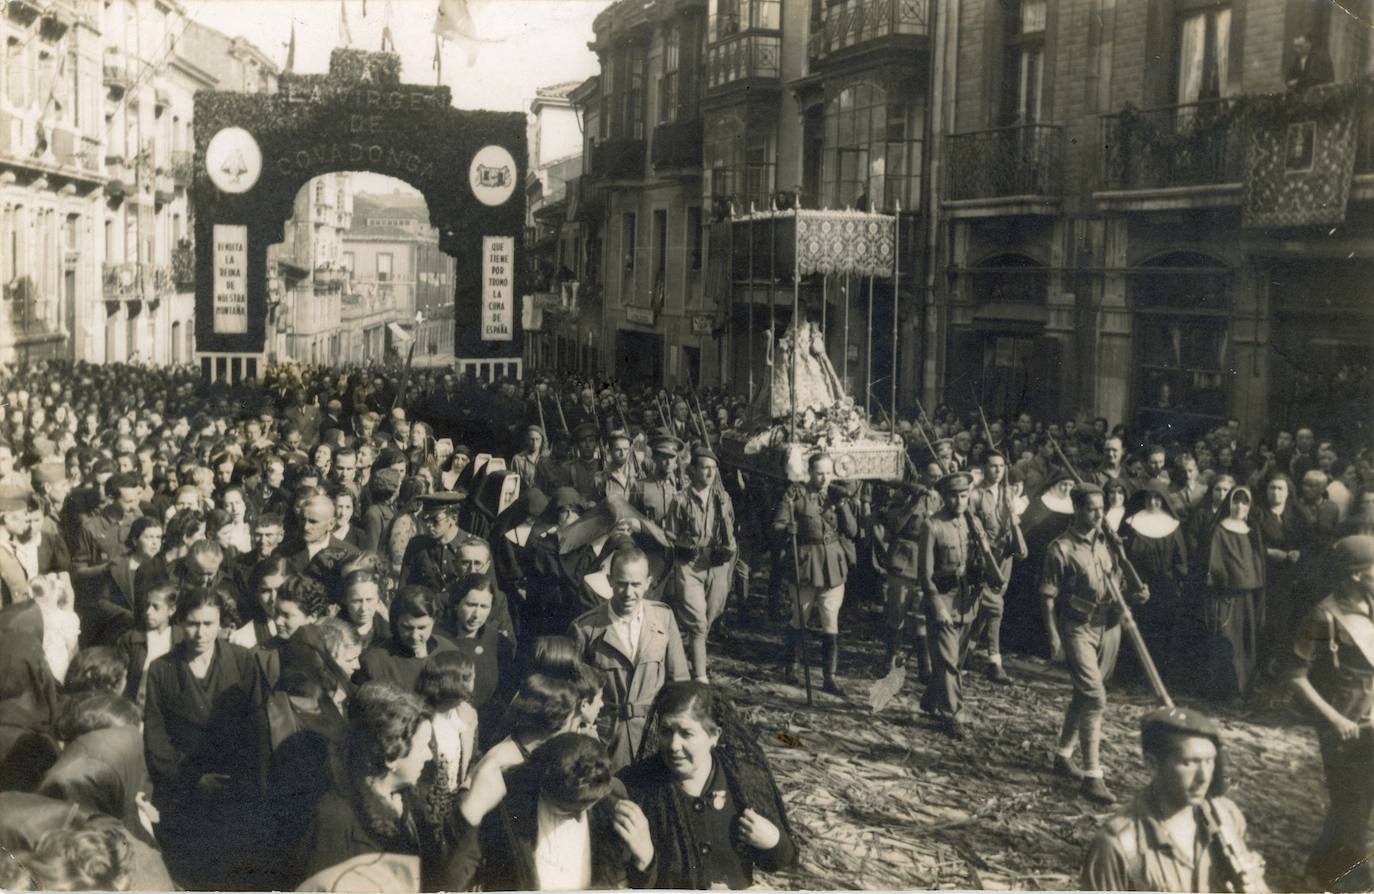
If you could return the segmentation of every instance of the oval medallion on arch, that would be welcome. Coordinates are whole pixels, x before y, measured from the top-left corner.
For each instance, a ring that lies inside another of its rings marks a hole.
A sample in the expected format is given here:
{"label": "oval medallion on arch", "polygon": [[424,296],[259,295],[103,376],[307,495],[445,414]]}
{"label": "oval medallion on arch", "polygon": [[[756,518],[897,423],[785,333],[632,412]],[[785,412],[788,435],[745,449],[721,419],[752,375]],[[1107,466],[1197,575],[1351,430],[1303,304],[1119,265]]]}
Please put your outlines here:
{"label": "oval medallion on arch", "polygon": [[247,130],[239,127],[229,127],[218,131],[210,141],[206,150],[206,169],[214,185],[223,192],[231,194],[245,193],[257,183],[262,171],[262,154],[257,141]]}
{"label": "oval medallion on arch", "polygon": [[499,145],[489,144],[475,153],[469,168],[469,183],[475,197],[485,205],[495,207],[500,206],[510,199],[514,192],[517,167],[514,158],[508,150]]}

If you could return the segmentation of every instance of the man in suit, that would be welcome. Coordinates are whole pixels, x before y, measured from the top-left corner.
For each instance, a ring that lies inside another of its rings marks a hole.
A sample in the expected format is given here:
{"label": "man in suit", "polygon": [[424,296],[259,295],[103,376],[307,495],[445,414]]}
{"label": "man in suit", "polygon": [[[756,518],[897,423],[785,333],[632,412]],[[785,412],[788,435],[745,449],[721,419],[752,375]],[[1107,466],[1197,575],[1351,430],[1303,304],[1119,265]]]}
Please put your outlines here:
{"label": "man in suit", "polygon": [[1303,33],[1293,40],[1294,56],[1287,73],[1286,84],[1289,90],[1296,92],[1305,90],[1311,87],[1329,83],[1334,80],[1334,71],[1332,61],[1324,49],[1315,46],[1311,33]]}
{"label": "man in suit", "polygon": [[333,535],[335,520],[335,509],[333,500],[326,495],[317,495],[310,498],[302,511],[302,543],[299,548],[287,555],[287,564],[292,573],[301,573],[316,555],[327,548],[336,548],[351,556],[358,551]]}
{"label": "man in suit", "polygon": [[609,577],[612,595],[609,601],[575,619],[567,634],[576,641],[582,660],[601,669],[607,676],[602,722],[611,728],[604,734],[615,770],[630,764],[638,755],[648,713],[660,689],[669,681],[687,680],[691,674],[673,611],[665,604],[644,599],[651,583],[648,558],[638,547],[618,551],[612,559]]}

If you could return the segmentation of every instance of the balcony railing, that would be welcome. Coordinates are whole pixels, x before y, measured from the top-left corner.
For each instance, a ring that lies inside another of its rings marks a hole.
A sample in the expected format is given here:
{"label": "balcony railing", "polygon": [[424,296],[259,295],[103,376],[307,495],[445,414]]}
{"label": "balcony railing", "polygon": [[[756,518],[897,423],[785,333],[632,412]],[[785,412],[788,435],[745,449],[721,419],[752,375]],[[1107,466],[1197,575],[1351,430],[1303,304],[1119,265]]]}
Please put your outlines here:
{"label": "balcony railing", "polygon": [[112,47],[106,50],[103,61],[103,77],[105,86],[113,92],[121,94],[131,87],[134,81],[134,76],[123,53]]}
{"label": "balcony railing", "polygon": [[186,150],[174,150],[171,154],[171,165],[173,181],[176,189],[185,190],[191,183],[193,170],[192,153]]}
{"label": "balcony railing", "polygon": [[153,268],[152,277],[154,290],[153,294],[158,298],[170,296],[176,292],[176,281],[174,269],[171,265],[158,265]]}
{"label": "balcony railing", "polygon": [[348,271],[344,269],[332,268],[316,268],[314,272],[313,283],[314,294],[321,295],[339,293],[345,291],[348,281]]}
{"label": "balcony railing", "polygon": [[816,62],[835,53],[895,35],[907,35],[924,37],[929,35],[929,0],[843,0],[832,2],[825,1],[821,19],[813,24],[808,46],[810,58]]}
{"label": "balcony railing", "polygon": [[189,290],[194,289],[195,281],[195,259],[194,246],[190,239],[183,239],[178,241],[172,253],[172,266],[173,280],[176,290]]}
{"label": "balcony railing", "polygon": [[148,290],[144,281],[146,278],[144,265],[134,262],[111,263],[107,262],[102,267],[102,293],[105,301],[115,302],[143,300]]}
{"label": "balcony railing", "polygon": [[780,36],[773,34],[747,33],[733,36],[709,47],[707,53],[707,89],[712,90],[726,87],[736,82],[751,79],[780,79]]}
{"label": "balcony railing", "polygon": [[1103,187],[1110,190],[1153,189],[1169,187],[1210,185],[1239,182],[1244,174],[1247,133],[1238,116],[1240,105],[1230,98],[1143,110],[1129,109],[1103,118],[1104,171]]}
{"label": "balcony railing", "polygon": [[1060,178],[1063,130],[1059,125],[1032,124],[950,135],[947,139],[947,198],[954,200],[979,199],[1016,196],[1058,196],[1063,192]]}
{"label": "balcony railing", "polygon": [[770,163],[757,163],[733,167],[716,167],[707,171],[711,178],[709,190],[713,206],[719,206],[716,210],[721,218],[730,216],[732,207],[734,214],[746,214],[753,210],[762,211],[771,208],[774,189],[774,165]]}
{"label": "balcony railing", "polygon": [[592,146],[591,169],[594,176],[611,179],[631,179],[642,178],[644,174],[645,142],[639,139],[625,138],[613,138]]}
{"label": "balcony railing", "polygon": [[653,135],[651,161],[656,170],[692,170],[699,175],[703,156],[703,123],[698,117],[659,125],[655,129]]}

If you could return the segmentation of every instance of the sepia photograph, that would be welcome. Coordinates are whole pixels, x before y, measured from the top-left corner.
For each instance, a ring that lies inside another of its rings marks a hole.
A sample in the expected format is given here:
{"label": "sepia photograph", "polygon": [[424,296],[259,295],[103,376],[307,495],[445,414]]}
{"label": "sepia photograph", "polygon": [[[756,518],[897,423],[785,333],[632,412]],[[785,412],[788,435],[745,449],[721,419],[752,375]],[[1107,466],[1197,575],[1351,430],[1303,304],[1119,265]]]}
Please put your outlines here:
{"label": "sepia photograph", "polygon": [[1374,892],[1374,0],[4,0],[0,19],[0,891],[374,892],[684,890]]}

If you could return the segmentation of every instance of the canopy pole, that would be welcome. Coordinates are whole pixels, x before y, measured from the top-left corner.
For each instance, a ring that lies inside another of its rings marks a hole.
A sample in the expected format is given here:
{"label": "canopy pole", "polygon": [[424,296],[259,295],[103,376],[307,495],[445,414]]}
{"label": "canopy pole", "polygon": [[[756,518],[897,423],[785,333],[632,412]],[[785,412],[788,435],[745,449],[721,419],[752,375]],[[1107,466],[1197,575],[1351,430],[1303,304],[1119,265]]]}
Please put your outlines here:
{"label": "canopy pole", "polygon": [[[733,224],[728,228],[727,251],[724,265],[727,291],[727,311],[725,349],[722,363],[718,364],[721,384],[734,380],[734,360],[735,334],[734,329],[735,303],[735,280],[733,272],[733,237],[734,229]],[[729,217],[733,219],[733,203],[731,203]]]}
{"label": "canopy pole", "polygon": [[844,302],[843,319],[843,359],[844,385],[852,391],[848,374],[849,321],[850,303],[852,296],[850,272],[846,271],[844,276],[843,297]]}
{"label": "canopy pole", "polygon": [[874,322],[873,318],[874,300],[874,274],[870,272],[868,284],[868,305],[866,343],[865,411],[867,417],[871,410],[873,360],[872,359],[873,335]]}
{"label": "canopy pole", "polygon": [[749,229],[749,262],[746,281],[748,288],[747,298],[749,303],[747,350],[749,371],[748,380],[748,387],[749,401],[752,405],[755,395],[754,352],[755,333],[754,328],[754,303],[753,299],[754,287],[754,226],[753,205],[751,201],[750,206]]}
{"label": "canopy pole", "polygon": [[[800,289],[799,254],[794,247],[793,293],[793,312],[792,323],[793,335],[790,394],[791,404],[789,443],[796,444],[797,401],[796,388],[799,359],[801,347],[800,322]],[[801,618],[802,626],[805,627],[805,618]]]}
{"label": "canopy pole", "polygon": [[[894,256],[892,290],[892,341],[890,394],[891,392],[890,417],[895,422],[897,416],[897,401],[899,346],[899,327],[898,323],[900,268],[900,200],[896,204],[896,214],[894,222]],[[895,436],[895,430],[891,433]]]}

